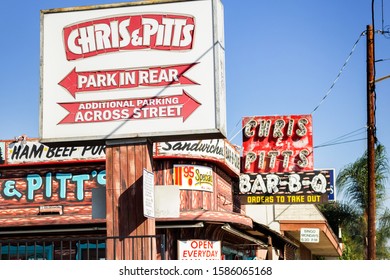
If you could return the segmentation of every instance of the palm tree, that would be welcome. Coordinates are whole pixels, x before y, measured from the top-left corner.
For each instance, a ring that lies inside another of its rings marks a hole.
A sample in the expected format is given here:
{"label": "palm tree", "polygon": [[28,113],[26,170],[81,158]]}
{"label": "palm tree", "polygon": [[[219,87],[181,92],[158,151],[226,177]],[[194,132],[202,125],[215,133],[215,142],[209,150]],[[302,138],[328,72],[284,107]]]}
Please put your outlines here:
{"label": "palm tree", "polygon": [[[348,165],[340,171],[337,177],[336,182],[337,187],[343,199],[343,201],[321,206],[321,209],[331,225],[333,222],[333,227],[340,226],[344,236],[343,240],[346,248],[342,258],[355,259],[365,259],[367,255],[367,229],[368,195],[368,185],[367,150],[363,156],[359,158],[353,163]],[[387,209],[384,204],[386,192],[385,184],[387,180],[389,172],[389,167],[385,147],[379,144],[375,149],[375,165],[377,222],[376,237],[376,249],[377,259],[390,258],[390,252],[386,244],[390,238],[390,210]]]}

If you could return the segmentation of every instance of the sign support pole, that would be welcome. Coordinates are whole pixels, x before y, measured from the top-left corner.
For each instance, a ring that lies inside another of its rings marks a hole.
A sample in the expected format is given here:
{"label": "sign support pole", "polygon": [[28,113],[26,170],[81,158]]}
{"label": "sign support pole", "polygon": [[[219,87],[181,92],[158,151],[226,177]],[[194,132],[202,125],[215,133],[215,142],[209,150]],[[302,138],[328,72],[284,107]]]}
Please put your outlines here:
{"label": "sign support pole", "polygon": [[143,204],[143,170],[152,171],[153,154],[152,150],[153,144],[146,139],[135,139],[133,140],[112,140],[106,142],[106,210],[107,236],[108,238],[106,251],[107,259],[124,260],[142,260],[155,259],[156,255],[156,250],[155,239],[151,238],[143,238],[138,236],[155,235],[155,219],[144,217]]}

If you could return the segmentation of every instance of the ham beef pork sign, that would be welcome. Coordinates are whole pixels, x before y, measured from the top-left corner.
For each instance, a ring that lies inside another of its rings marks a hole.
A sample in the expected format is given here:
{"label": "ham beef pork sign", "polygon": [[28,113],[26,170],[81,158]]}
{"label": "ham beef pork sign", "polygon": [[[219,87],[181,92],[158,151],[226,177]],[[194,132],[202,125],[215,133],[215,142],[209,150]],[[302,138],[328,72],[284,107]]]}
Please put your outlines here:
{"label": "ham beef pork sign", "polygon": [[151,3],[140,2],[47,10],[41,11],[41,88],[40,133],[42,141],[51,142],[59,141],[92,140],[144,137],[165,137],[181,135],[200,135],[226,136],[226,118],[224,66],[223,9],[220,0],[176,1],[171,0]]}

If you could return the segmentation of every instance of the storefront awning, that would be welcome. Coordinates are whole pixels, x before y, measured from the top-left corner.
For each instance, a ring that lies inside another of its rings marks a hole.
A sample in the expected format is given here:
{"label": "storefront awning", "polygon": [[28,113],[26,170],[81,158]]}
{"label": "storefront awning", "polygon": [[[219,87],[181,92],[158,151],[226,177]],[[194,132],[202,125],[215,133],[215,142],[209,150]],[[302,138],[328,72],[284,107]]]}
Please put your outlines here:
{"label": "storefront awning", "polygon": [[285,245],[289,245],[292,249],[296,249],[300,246],[295,242],[287,237],[276,231],[262,224],[255,222],[254,223],[253,230],[247,230],[247,232],[255,236],[262,235],[263,238],[270,237],[272,238],[272,243],[274,247],[281,247]]}
{"label": "storefront awning", "polygon": [[176,218],[156,218],[156,222],[166,222],[173,221],[177,222],[184,221],[198,221],[227,223],[231,223],[238,224],[241,226],[252,228],[253,227],[253,223],[252,219],[246,216],[236,213],[227,212],[213,211],[204,211],[199,210],[199,211],[180,211],[180,217]]}
{"label": "storefront awning", "polygon": [[284,251],[286,245],[295,250],[300,247],[293,240],[270,228],[269,227],[254,221],[249,217],[241,214],[215,211],[182,211],[179,218],[156,218],[156,228],[173,228],[202,227],[207,225],[205,224],[214,225],[215,236],[219,236],[222,232],[226,232],[232,236],[236,236],[242,240],[246,240],[247,244],[257,245],[263,248],[266,248],[271,245],[273,247]]}
{"label": "storefront awning", "polygon": [[342,255],[342,248],[337,237],[332,230],[326,221],[321,220],[317,221],[290,221],[292,220],[284,221],[279,221],[280,225],[280,230],[287,236],[291,237],[299,242],[300,238],[301,228],[310,228],[319,229],[320,234],[319,237],[319,242],[303,242],[302,244],[311,251],[312,255],[327,257],[338,257]]}

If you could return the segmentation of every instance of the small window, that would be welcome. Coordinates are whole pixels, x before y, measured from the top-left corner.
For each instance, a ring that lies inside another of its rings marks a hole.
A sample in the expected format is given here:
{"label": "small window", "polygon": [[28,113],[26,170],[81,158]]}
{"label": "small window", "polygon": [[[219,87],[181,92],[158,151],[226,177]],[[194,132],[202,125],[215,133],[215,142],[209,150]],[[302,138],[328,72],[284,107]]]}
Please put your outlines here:
{"label": "small window", "polygon": [[0,247],[0,252],[1,260],[49,260],[53,259],[53,252],[51,244],[47,246],[35,245],[26,246],[22,245],[14,246],[9,245],[5,245]]}
{"label": "small window", "polygon": [[97,243],[99,244],[93,243],[84,243],[80,244],[81,243],[77,244],[77,249],[76,260],[105,260],[106,256],[106,244],[104,243]]}

